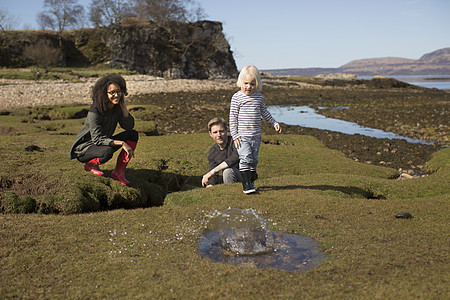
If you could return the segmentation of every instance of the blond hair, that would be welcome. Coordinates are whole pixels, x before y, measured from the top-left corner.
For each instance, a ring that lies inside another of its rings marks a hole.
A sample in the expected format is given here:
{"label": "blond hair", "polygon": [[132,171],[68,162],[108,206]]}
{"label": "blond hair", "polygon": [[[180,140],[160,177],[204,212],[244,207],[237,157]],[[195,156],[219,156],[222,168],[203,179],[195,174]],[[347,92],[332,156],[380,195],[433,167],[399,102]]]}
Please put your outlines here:
{"label": "blond hair", "polygon": [[262,86],[263,86],[260,73],[257,67],[253,66],[246,66],[240,71],[239,76],[237,82],[237,86],[241,89],[244,83],[245,79],[247,75],[253,76],[256,80],[256,90],[259,92],[263,91],[262,90]]}

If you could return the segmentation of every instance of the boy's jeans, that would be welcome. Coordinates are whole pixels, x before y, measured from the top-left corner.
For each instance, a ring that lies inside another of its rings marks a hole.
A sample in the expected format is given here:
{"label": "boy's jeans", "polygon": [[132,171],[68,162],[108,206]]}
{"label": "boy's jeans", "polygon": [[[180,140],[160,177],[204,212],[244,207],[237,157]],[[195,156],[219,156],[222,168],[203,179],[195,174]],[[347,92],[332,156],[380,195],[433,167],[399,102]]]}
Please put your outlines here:
{"label": "boy's jeans", "polygon": [[261,134],[256,136],[241,136],[241,141],[240,146],[237,150],[239,155],[240,162],[239,163],[239,171],[256,170],[258,162],[258,157],[259,151],[261,144]]}

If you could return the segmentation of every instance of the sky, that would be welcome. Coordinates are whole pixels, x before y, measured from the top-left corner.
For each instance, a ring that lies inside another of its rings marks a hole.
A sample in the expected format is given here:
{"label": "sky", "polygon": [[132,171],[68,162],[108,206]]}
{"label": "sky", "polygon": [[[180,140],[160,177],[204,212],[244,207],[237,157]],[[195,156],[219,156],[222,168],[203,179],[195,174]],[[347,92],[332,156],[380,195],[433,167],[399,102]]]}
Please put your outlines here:
{"label": "sky", "polygon": [[[238,69],[248,65],[256,65],[260,70],[269,69],[324,67],[335,68],[357,59],[384,57],[398,57],[418,59],[423,55],[442,48],[450,47],[450,0],[444,0],[267,0],[196,0],[203,9],[207,19],[222,22],[224,33],[231,47]],[[35,16],[43,10],[43,0],[0,0],[0,9],[6,11],[18,20],[15,29],[38,29]],[[77,0],[86,10],[92,0]]]}

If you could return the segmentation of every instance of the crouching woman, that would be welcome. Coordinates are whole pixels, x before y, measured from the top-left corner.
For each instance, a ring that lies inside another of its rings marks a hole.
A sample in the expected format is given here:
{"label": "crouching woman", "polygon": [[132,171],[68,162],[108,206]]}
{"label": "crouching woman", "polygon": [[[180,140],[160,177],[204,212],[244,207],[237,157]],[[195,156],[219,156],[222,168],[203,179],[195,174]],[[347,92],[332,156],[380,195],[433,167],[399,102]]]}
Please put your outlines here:
{"label": "crouching woman", "polygon": [[[134,119],[128,111],[126,106],[124,97],[127,93],[126,82],[123,77],[117,74],[112,74],[101,78],[94,85],[91,96],[93,101],[84,124],[81,130],[76,137],[70,150],[69,157],[71,159],[77,158],[80,162],[85,164],[83,169],[98,176],[103,176],[104,174],[98,166],[104,164],[112,158],[115,151],[122,149],[117,159],[116,166],[110,177],[127,186],[131,183],[125,177],[125,170],[130,159],[134,157],[134,153],[138,140],[138,132],[134,129]],[[118,123],[125,130],[116,135],[114,133]]]}

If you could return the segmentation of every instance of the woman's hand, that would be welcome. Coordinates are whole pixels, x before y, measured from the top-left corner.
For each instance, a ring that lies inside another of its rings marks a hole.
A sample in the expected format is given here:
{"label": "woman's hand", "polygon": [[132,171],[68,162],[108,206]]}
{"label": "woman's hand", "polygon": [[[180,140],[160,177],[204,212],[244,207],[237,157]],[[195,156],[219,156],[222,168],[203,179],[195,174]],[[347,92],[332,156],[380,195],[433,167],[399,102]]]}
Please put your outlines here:
{"label": "woman's hand", "polygon": [[134,158],[134,152],[132,148],[125,142],[123,142],[122,147],[122,148],[127,154],[129,159]]}
{"label": "woman's hand", "polygon": [[122,98],[120,102],[119,103],[121,109],[124,117],[128,117],[129,113],[126,106],[124,97],[122,95]]}

